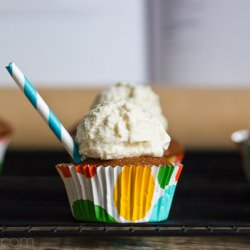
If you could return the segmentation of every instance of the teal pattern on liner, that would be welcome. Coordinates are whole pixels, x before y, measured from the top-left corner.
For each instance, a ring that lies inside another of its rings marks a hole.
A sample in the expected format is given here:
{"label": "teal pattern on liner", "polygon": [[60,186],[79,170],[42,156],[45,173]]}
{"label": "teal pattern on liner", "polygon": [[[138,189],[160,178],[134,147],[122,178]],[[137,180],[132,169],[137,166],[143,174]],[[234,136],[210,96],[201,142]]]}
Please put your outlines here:
{"label": "teal pattern on liner", "polygon": [[167,219],[169,214],[172,202],[176,187],[176,185],[172,185],[168,187],[167,188],[164,192],[163,196],[159,198],[159,199],[152,209],[152,213],[150,218],[149,221],[150,222],[162,221]]}

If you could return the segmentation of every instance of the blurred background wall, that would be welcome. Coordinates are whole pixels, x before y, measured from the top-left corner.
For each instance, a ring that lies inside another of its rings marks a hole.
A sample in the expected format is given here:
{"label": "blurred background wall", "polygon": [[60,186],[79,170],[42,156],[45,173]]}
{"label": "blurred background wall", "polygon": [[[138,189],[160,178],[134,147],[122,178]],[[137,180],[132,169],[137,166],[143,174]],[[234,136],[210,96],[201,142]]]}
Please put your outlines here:
{"label": "blurred background wall", "polygon": [[145,29],[145,0],[128,0],[124,1],[110,0],[26,0],[12,0],[8,1],[0,0],[0,86],[14,86],[4,67],[9,61],[14,61],[30,78],[36,85],[49,87],[54,86],[67,86],[65,87],[105,84],[120,80],[126,80],[140,82],[147,80],[147,61]]}
{"label": "blurred background wall", "polygon": [[124,81],[140,83],[152,83],[155,90],[159,95],[164,113],[169,121],[169,133],[187,148],[222,148],[231,147],[230,134],[237,129],[250,127],[250,91],[248,87],[250,82],[250,31],[249,27],[250,17],[250,0],[128,0],[124,1],[110,0],[12,0],[6,1],[0,0],[0,117],[9,121],[14,129],[11,146],[18,148],[61,147],[51,132],[11,79],[4,66],[12,60],[21,68],[35,86],[39,88],[45,100],[51,107],[68,129],[76,124],[88,110],[96,95],[104,85],[112,84],[118,81]]}
{"label": "blurred background wall", "polygon": [[152,57],[154,62],[151,67],[152,71],[151,78],[155,81],[168,82],[183,86],[221,86],[225,87],[232,86],[249,86],[250,80],[250,31],[249,27],[250,19],[250,0],[201,0],[157,0],[155,1],[149,1],[150,7],[149,13],[151,13],[152,17],[153,28],[150,29],[152,33]]}
{"label": "blurred background wall", "polygon": [[170,84],[186,86],[248,86],[250,78],[250,31],[249,27],[250,17],[250,0],[128,0],[124,1],[108,0],[21,0],[0,1],[0,86],[13,86],[3,66],[14,60],[36,84],[47,87],[54,86],[76,86],[101,85],[121,80],[136,82],[162,82]]}

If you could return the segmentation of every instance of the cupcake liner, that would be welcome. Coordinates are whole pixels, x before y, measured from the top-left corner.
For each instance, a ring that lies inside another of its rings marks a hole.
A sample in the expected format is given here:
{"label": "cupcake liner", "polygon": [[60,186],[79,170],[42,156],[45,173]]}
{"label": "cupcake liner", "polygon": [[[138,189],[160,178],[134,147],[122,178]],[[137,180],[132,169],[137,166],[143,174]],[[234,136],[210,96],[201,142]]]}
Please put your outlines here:
{"label": "cupcake liner", "polygon": [[56,167],[64,183],[71,208],[72,213],[74,218],[81,221],[102,222],[116,222],[121,223],[136,222],[155,222],[167,219],[170,209],[176,185],[182,169],[182,164],[170,164],[166,166],[137,166],[133,165],[127,166],[100,166],[64,164],[58,164]]}
{"label": "cupcake liner", "polygon": [[2,172],[4,159],[6,151],[10,141],[10,137],[8,136],[3,136],[5,137],[0,137],[0,173]]}

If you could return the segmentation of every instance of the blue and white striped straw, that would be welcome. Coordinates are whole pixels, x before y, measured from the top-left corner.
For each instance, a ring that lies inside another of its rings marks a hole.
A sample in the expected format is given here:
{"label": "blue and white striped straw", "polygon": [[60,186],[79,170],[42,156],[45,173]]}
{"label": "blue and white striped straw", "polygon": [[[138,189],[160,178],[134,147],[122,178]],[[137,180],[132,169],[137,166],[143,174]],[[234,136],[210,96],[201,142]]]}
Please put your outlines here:
{"label": "blue and white striped straw", "polygon": [[56,136],[60,141],[76,163],[79,163],[81,160],[77,144],[75,142],[61,123],[52,111],[45,102],[38,92],[27,78],[12,61],[6,68],[12,77],[20,88],[24,93],[29,100],[36,109],[47,123]]}

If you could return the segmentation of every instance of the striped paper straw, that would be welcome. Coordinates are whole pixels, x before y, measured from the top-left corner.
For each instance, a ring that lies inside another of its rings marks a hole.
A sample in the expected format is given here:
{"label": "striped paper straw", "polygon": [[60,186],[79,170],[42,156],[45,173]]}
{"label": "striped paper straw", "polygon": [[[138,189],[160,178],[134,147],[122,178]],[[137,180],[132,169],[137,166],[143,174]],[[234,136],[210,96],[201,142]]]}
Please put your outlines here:
{"label": "striped paper straw", "polygon": [[61,123],[52,111],[45,102],[38,92],[27,78],[12,61],[6,68],[12,77],[20,88],[24,93],[31,103],[40,114],[47,123],[53,132],[60,141],[76,163],[79,163],[81,160],[77,144],[75,142]]}

